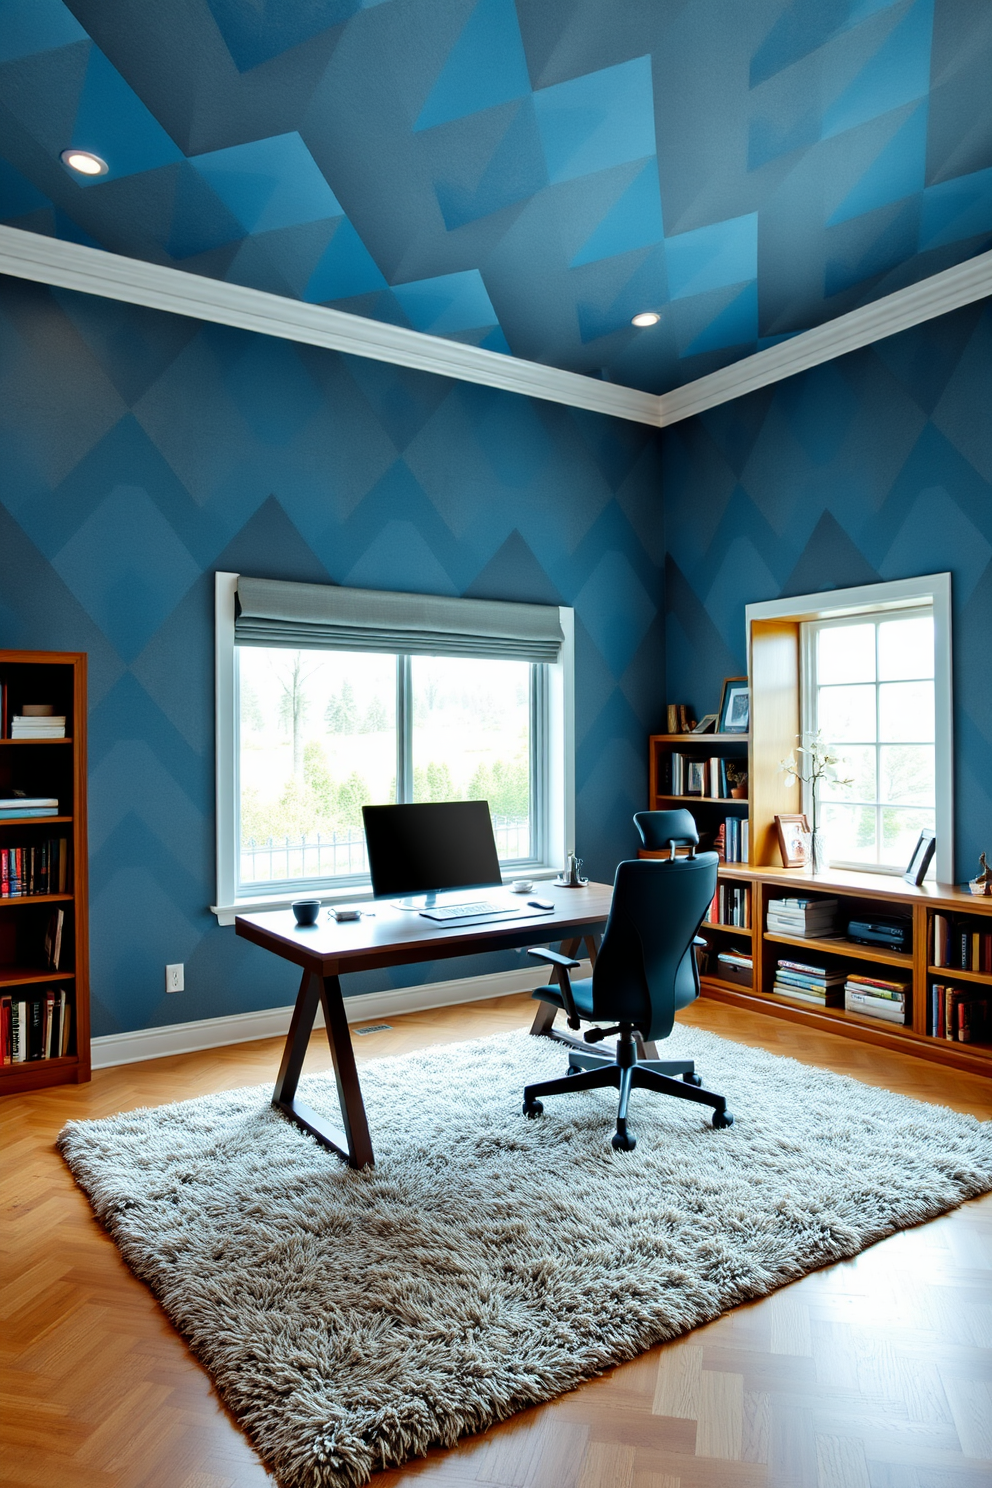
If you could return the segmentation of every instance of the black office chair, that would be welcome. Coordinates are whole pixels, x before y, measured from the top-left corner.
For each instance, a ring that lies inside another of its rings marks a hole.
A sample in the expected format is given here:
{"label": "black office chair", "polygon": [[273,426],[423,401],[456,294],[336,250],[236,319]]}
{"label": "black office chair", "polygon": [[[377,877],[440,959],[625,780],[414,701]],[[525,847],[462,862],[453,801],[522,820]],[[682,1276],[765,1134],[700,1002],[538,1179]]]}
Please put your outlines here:
{"label": "black office chair", "polygon": [[[539,988],[532,996],[565,1011],[570,1028],[578,1030],[582,1021],[602,1024],[617,1019],[614,1026],[589,1029],[583,1042],[557,1032],[551,1036],[569,1046],[568,1076],[525,1087],[523,1113],[532,1118],[542,1114],[541,1096],[612,1087],[620,1092],[613,1148],[631,1152],[637,1143],[626,1122],[631,1089],[642,1088],[712,1106],[712,1126],[725,1129],[734,1121],[723,1096],[704,1090],[691,1060],[666,1061],[640,1058],[644,1042],[665,1038],[672,1032],[676,1011],[690,1004],[700,991],[694,946],[704,944],[695,935],[716,889],[717,853],[695,853],[699,835],[689,811],[639,812],[634,819],[646,847],[670,846],[670,858],[623,861],[617,868],[611,911],[591,978],[572,982],[568,973],[581,963],[548,949],[530,949],[529,954],[555,968],[556,985]],[[589,1051],[586,1046],[618,1033],[615,1056]],[[676,844],[690,844],[689,856],[675,857]]]}

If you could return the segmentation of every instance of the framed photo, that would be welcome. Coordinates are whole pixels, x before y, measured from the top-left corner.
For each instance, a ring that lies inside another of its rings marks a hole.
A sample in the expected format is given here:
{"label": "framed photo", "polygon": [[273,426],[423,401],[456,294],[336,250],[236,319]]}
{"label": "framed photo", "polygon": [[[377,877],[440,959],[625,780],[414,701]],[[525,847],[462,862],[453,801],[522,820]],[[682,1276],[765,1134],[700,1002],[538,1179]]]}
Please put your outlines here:
{"label": "framed photo", "polygon": [[714,713],[704,716],[692,731],[695,734],[703,734],[714,731],[718,721],[718,714]]}
{"label": "framed photo", "polygon": [[747,733],[749,729],[749,688],[747,684],[747,677],[741,678],[728,678],[724,680],[719,716],[718,731],[730,733]]}
{"label": "framed photo", "polygon": [[687,762],[687,794],[702,796],[706,793],[706,775],[707,761],[692,760]]}
{"label": "framed photo", "polygon": [[808,866],[810,858],[810,828],[806,814],[784,815],[776,814],[775,819],[783,865],[790,868]]}
{"label": "framed photo", "polygon": [[909,864],[903,876],[906,881],[917,886],[921,885],[934,855],[935,849],[935,834],[928,832],[921,832]]}

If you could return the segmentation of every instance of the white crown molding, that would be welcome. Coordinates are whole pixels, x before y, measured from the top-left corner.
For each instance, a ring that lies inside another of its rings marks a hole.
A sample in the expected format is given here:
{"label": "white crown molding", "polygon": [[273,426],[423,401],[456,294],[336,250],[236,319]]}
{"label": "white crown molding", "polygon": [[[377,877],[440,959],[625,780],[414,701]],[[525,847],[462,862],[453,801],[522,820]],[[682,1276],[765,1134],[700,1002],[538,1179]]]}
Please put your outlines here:
{"label": "white crown molding", "polygon": [[[96,1037],[90,1042],[93,1070],[269,1038],[284,1037],[289,1029],[293,1006],[277,1008],[148,1028],[124,1033]],[[382,1020],[408,1013],[532,991],[540,978],[539,969],[526,967],[509,971],[345,997],[344,1003],[348,1024]],[[588,961],[581,963],[580,976],[592,975]],[[315,1029],[323,1027],[323,1012],[318,1008]]]}
{"label": "white crown molding", "polygon": [[663,428],[992,294],[992,250],[660,396],[351,314],[10,227],[0,226],[0,271],[18,277],[408,367]]}
{"label": "white crown molding", "polygon": [[659,424],[664,427],[867,345],[992,294],[992,251],[989,251],[864,306],[658,397]]}
{"label": "white crown molding", "polygon": [[10,227],[0,226],[0,271],[14,276],[402,366],[652,425],[657,424],[657,398],[651,394],[363,317]]}

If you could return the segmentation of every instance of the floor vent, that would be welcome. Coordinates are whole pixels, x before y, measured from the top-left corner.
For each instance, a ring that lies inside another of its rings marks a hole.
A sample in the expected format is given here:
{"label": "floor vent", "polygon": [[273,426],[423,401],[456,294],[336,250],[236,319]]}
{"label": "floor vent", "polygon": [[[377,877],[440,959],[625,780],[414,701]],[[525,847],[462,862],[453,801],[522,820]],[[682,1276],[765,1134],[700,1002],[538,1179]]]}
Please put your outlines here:
{"label": "floor vent", "polygon": [[378,1032],[391,1030],[392,1025],[382,1023],[352,1030],[355,1034],[360,1036]]}

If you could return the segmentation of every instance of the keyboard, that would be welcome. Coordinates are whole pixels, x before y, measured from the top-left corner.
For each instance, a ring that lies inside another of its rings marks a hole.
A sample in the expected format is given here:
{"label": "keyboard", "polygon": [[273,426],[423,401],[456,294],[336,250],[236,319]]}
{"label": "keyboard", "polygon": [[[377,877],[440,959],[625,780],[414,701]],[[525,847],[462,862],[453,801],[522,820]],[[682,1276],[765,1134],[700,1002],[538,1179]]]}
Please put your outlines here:
{"label": "keyboard", "polygon": [[440,921],[468,917],[487,915],[509,918],[519,913],[518,907],[514,906],[482,901],[471,901],[462,903],[438,905],[420,911],[421,915]]}

